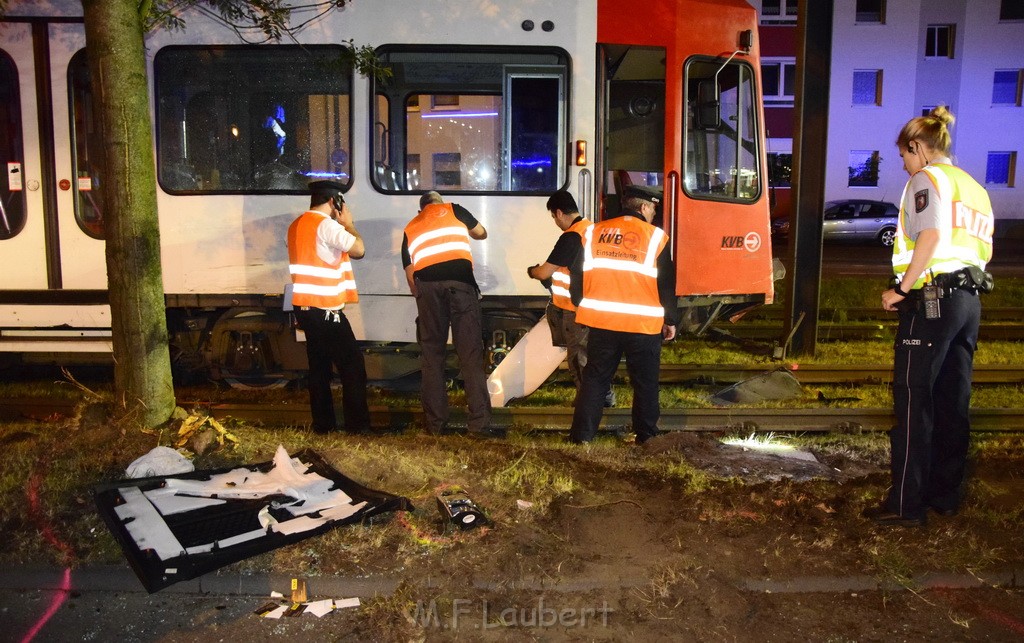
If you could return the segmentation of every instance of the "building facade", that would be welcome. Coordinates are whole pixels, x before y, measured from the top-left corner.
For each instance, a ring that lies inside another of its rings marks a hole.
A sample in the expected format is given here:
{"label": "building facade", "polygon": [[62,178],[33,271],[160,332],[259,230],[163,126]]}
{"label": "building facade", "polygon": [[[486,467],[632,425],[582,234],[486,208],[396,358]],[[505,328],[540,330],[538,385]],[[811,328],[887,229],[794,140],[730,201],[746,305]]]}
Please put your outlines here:
{"label": "building facade", "polygon": [[[863,198],[898,202],[907,177],[894,142],[904,122],[943,103],[957,118],[952,130],[954,161],[982,183],[990,193],[997,218],[997,235],[1024,236],[1024,178],[1019,162],[1024,154],[1024,109],[1021,92],[1024,85],[1024,0],[946,0],[937,4],[913,0],[834,0],[825,199]],[[761,15],[762,79],[772,167],[780,177],[775,216],[786,215],[789,204],[784,175],[792,148],[796,38],[796,0],[752,0]]]}

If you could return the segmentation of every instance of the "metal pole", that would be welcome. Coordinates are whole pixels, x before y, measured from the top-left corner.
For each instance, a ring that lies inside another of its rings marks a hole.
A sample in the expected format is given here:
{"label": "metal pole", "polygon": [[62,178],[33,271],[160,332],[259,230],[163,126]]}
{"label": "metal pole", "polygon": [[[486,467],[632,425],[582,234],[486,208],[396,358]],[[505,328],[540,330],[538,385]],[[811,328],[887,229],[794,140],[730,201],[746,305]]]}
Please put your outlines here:
{"label": "metal pole", "polygon": [[790,343],[786,350],[796,355],[813,355],[816,347],[822,256],[822,227],[820,215],[823,209],[827,147],[829,86],[832,34],[833,0],[803,0],[799,3],[795,100],[796,125],[794,135],[794,208],[789,235],[791,255],[791,277],[787,294],[784,336]]}

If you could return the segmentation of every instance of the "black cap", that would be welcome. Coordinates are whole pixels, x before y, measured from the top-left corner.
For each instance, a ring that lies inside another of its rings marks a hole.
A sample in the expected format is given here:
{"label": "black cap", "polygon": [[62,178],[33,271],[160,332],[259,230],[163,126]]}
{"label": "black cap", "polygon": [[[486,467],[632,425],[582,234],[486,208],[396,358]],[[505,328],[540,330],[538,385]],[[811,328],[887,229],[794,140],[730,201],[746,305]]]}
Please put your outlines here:
{"label": "black cap", "polygon": [[625,188],[623,198],[636,198],[648,201],[655,204],[659,203],[662,198],[662,192],[661,188],[636,185],[631,185]]}
{"label": "black cap", "polygon": [[313,194],[320,194],[333,195],[343,193],[345,186],[339,182],[331,180],[319,180],[308,183],[309,190]]}

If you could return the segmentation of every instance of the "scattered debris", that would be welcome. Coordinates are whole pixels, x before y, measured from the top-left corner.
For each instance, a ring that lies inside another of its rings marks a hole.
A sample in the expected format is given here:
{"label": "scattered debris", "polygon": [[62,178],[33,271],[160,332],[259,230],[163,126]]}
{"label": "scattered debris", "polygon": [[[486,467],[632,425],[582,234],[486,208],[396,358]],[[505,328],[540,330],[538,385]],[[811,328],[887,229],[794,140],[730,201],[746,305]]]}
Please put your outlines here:
{"label": "scattered debris", "polygon": [[127,467],[125,473],[127,478],[144,478],[156,476],[168,476],[191,472],[195,467],[190,460],[174,449],[162,446],[158,446],[134,461]]}
{"label": "scattered debris", "polygon": [[787,369],[778,369],[734,384],[716,393],[709,398],[711,402],[717,405],[746,404],[754,403],[765,400],[773,400],[799,398],[803,395],[803,389],[798,380]]}
{"label": "scattered debris", "polygon": [[448,523],[453,524],[462,529],[468,529],[490,524],[484,513],[468,495],[461,488],[455,487],[441,492],[437,497],[438,506],[442,516]]}
{"label": "scattered debris", "polygon": [[[307,594],[307,585],[305,580],[294,578],[291,581],[291,598],[290,602],[270,601],[254,611],[255,615],[266,618],[277,619],[283,617],[293,617],[302,614],[311,614],[320,618],[334,610],[339,609],[360,606],[359,598],[309,600]],[[284,598],[281,593],[272,590],[271,598]]]}
{"label": "scattered debris", "polygon": [[224,447],[226,442],[230,443],[232,448],[236,447],[239,441],[237,437],[226,430],[223,425],[211,416],[201,413],[193,413],[183,421],[177,432],[177,436],[174,446],[180,448],[190,444],[193,451],[201,456],[215,440],[219,447]]}
{"label": "scattered debris", "polygon": [[359,597],[339,599],[326,599],[297,603],[269,602],[254,611],[255,615],[265,618],[276,619],[283,617],[290,617],[308,614],[321,618],[335,610],[357,607],[361,604]]}
{"label": "scattered debris", "polygon": [[97,507],[144,586],[152,592],[241,560],[324,532],[343,525],[359,522],[382,512],[413,510],[407,498],[365,488],[330,467],[315,453],[306,449],[292,457],[280,445],[272,462],[213,471],[198,471],[170,476],[154,476],[99,486],[94,492]]}

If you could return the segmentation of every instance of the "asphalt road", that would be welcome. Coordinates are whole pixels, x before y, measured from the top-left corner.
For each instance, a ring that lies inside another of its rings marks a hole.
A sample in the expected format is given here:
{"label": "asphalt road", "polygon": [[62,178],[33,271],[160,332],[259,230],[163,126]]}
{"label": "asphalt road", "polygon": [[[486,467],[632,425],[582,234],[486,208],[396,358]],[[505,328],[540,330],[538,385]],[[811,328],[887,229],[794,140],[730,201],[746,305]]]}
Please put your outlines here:
{"label": "asphalt road", "polygon": [[[871,244],[828,244],[823,246],[822,257],[822,274],[841,276],[874,276],[887,277],[891,275],[891,249]],[[994,253],[989,268],[997,280],[1001,277],[1024,277],[1024,239],[996,239],[994,243]],[[792,250],[786,240],[773,240],[774,255],[782,261],[787,270],[787,275],[791,274]]]}

